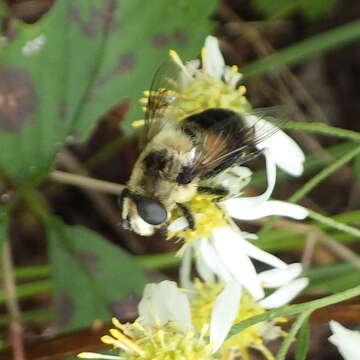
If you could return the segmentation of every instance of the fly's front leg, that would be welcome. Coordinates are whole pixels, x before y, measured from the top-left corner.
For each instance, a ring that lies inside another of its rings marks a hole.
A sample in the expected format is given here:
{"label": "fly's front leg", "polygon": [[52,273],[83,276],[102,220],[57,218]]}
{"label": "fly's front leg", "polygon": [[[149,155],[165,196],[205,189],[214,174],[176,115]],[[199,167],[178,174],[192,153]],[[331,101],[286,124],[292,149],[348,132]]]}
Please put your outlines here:
{"label": "fly's front leg", "polygon": [[181,210],[183,214],[183,215],[187,221],[190,229],[193,231],[195,230],[195,220],[188,207],[183,204],[179,203],[177,203],[177,205]]}
{"label": "fly's front leg", "polygon": [[214,195],[219,197],[220,199],[225,197],[229,195],[229,191],[224,188],[220,187],[215,187],[203,186],[199,186],[197,190],[199,193],[206,194]]}

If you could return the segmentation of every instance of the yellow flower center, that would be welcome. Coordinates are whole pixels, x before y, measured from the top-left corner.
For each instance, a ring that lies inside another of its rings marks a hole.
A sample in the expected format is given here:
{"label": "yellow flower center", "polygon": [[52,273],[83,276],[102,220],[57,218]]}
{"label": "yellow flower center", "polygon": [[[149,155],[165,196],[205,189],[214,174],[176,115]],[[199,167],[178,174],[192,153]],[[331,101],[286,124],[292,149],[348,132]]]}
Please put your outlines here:
{"label": "yellow flower center", "polygon": [[[216,197],[212,195],[202,194],[197,194],[189,201],[184,204],[189,209],[195,220],[195,231],[188,228],[186,229],[169,233],[169,238],[176,236],[179,237],[188,243],[200,238],[205,238],[210,236],[214,228],[226,226],[227,222],[226,216],[222,210],[217,206],[215,201]],[[170,219],[170,223],[183,215],[178,209],[175,209]]]}
{"label": "yellow flower center", "polygon": [[[110,345],[119,350],[119,359],[134,360],[190,360],[213,360],[211,346],[206,339],[204,331],[198,333],[191,331],[182,332],[177,328],[176,323],[168,323],[162,326],[147,324],[143,324],[137,321],[131,324],[121,324],[117,319],[113,319],[113,323],[117,328],[109,330],[111,335],[103,336],[101,340],[106,344]],[[82,353],[77,356],[83,358],[93,358],[97,354],[101,359],[101,354],[87,353]],[[102,357],[106,360],[106,354]]]}
{"label": "yellow flower center", "polygon": [[[274,360],[274,356],[263,343],[263,337],[264,333],[267,328],[275,328],[273,323],[262,322],[249,327],[238,334],[225,341],[221,347],[220,351],[223,359],[228,359],[240,356],[245,360],[250,359],[249,350],[256,349],[268,360]],[[195,296],[191,299],[192,319],[195,329],[199,329],[205,324],[210,322],[211,313],[216,299],[223,289],[224,285],[220,282],[214,283],[204,283],[197,279],[195,282]],[[242,296],[238,314],[234,321],[234,324],[251,317],[262,313],[266,311],[249,294],[244,292]],[[275,322],[283,322],[284,319],[276,319]]]}
{"label": "yellow flower center", "polygon": [[[169,88],[167,95],[173,95],[176,100],[168,106],[171,108],[170,115],[176,121],[180,122],[186,117],[199,112],[212,108],[226,108],[241,113],[247,113],[251,112],[251,105],[245,96],[246,88],[244,85],[236,86],[233,83],[234,78],[239,75],[237,66],[231,66],[227,75],[227,80],[223,79],[215,78],[206,73],[205,69],[201,68],[196,70],[194,75],[190,74],[178,55],[175,51],[170,50],[169,54],[173,61],[178,65],[181,72],[186,79],[186,83],[183,85],[175,86],[177,90],[169,90],[174,87],[171,78],[169,82]],[[140,103],[147,105],[150,92],[145,90],[144,95],[146,96],[140,99]],[[144,125],[144,120],[138,120],[133,122],[133,127],[138,127]],[[162,97],[162,89],[154,89],[156,90],[152,93],[155,97],[152,101],[156,101],[156,91]],[[205,49],[201,53],[206,57]],[[146,106],[142,108],[146,112]]]}

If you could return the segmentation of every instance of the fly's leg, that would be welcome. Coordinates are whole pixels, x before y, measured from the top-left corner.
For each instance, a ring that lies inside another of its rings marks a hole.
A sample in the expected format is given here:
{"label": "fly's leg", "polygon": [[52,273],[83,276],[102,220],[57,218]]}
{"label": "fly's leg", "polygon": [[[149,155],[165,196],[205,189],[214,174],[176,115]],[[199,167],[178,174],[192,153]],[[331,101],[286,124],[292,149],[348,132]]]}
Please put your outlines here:
{"label": "fly's leg", "polygon": [[183,214],[183,215],[187,221],[190,229],[193,231],[195,230],[195,220],[188,207],[183,204],[179,203],[177,203],[177,205],[181,210]]}
{"label": "fly's leg", "polygon": [[220,199],[226,197],[228,194],[229,196],[229,191],[221,187],[215,187],[201,186],[196,190],[200,193],[205,194],[214,195],[220,198]]}

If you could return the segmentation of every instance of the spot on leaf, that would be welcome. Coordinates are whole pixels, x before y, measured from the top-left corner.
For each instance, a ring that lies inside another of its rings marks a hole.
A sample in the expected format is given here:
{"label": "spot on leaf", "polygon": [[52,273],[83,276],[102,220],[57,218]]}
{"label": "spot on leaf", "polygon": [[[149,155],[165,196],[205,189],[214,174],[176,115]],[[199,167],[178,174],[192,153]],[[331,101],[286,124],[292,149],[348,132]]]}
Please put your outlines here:
{"label": "spot on leaf", "polygon": [[181,29],[178,28],[174,30],[172,34],[172,37],[176,44],[183,45],[187,43],[188,39],[187,34]]}
{"label": "spot on leaf", "polygon": [[32,120],[31,114],[36,110],[38,99],[31,78],[26,70],[19,68],[0,68],[0,129],[10,132],[19,132],[26,123]]}
{"label": "spot on leaf", "polygon": [[71,4],[68,8],[68,15],[71,22],[78,25],[80,30],[85,37],[92,38],[96,36],[101,33],[107,33],[117,27],[114,14],[118,6],[118,1],[114,0],[108,0],[103,3],[102,7],[98,8],[94,6],[91,6],[89,11],[90,15],[85,19],[81,15],[79,9],[75,6]]}
{"label": "spot on leaf", "polygon": [[86,268],[89,272],[95,272],[99,271],[99,269],[100,259],[98,255],[89,250],[84,250],[76,254],[79,260]]}
{"label": "spot on leaf", "polygon": [[163,34],[157,34],[152,37],[152,42],[153,46],[157,48],[161,48],[167,46],[169,42],[169,40],[167,36]]}
{"label": "spot on leaf", "polygon": [[75,306],[73,300],[66,294],[64,294],[59,297],[57,304],[57,311],[59,315],[59,324],[60,326],[64,326],[71,321],[75,311]]}
{"label": "spot on leaf", "polygon": [[65,118],[67,113],[67,103],[64,99],[64,101],[60,102],[58,108],[58,116],[61,118]]}

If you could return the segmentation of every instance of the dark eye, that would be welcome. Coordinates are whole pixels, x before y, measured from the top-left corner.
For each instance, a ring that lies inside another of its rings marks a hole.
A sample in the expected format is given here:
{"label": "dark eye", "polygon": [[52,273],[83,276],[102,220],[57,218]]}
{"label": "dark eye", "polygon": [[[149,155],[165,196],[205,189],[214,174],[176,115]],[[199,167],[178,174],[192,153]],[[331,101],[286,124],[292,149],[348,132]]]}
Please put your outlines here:
{"label": "dark eye", "polygon": [[155,200],[145,197],[139,196],[132,200],[136,203],[137,210],[141,218],[148,223],[152,225],[159,225],[163,223],[167,220],[167,212],[164,206],[159,202]]}

